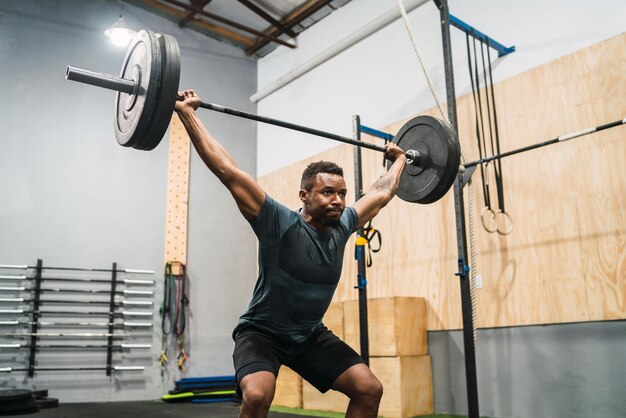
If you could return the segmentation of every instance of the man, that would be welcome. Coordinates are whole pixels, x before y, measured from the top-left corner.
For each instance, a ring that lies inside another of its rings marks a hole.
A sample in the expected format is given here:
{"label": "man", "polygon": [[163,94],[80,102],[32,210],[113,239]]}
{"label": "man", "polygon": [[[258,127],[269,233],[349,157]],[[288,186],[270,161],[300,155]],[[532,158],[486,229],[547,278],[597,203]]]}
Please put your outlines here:
{"label": "man", "polygon": [[303,204],[301,211],[292,211],[269,197],[251,176],[239,169],[229,153],[211,136],[194,112],[202,102],[192,89],[180,93],[185,100],[177,102],[175,108],[198,153],[207,166],[231,192],[241,213],[250,223],[259,241],[259,275],[248,311],[242,315],[233,333],[235,348],[233,356],[237,380],[243,400],[239,417],[266,417],[274,396],[276,377],[282,364],[291,368],[323,393],[332,388],[350,397],[346,417],[376,417],[382,393],[382,385],[355,351],[337,337],[322,324],[321,320],[330,303],[340,277],[345,244],[352,233],[372,219],[395,195],[406,160],[404,152],[394,144],[389,144],[385,156],[393,163],[387,173],[374,183],[370,190],[351,207],[346,208],[346,188],[342,169],[333,163],[321,162],[311,164],[303,173],[299,196]]}

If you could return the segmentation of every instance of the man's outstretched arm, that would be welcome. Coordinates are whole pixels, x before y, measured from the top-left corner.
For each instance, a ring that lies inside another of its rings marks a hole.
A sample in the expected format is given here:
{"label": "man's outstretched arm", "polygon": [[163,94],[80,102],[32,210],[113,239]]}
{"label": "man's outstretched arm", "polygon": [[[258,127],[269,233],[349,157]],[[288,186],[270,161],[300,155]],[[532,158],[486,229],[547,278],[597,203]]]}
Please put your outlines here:
{"label": "man's outstretched arm", "polygon": [[394,197],[399,185],[400,177],[406,164],[406,157],[403,150],[393,143],[388,143],[385,155],[386,158],[393,162],[388,171],[374,183],[363,197],[356,202],[353,206],[358,215],[358,223],[357,228],[363,227],[369,220],[373,219],[384,206]]}
{"label": "man's outstretched arm", "polygon": [[234,198],[241,213],[249,221],[256,220],[265,201],[265,192],[251,176],[238,168],[230,153],[219,143],[213,138],[196,114],[196,110],[201,103],[201,99],[191,90],[186,90],[178,94],[184,97],[184,101],[176,101],[175,110],[178,114],[197,152],[206,165],[228,189]]}

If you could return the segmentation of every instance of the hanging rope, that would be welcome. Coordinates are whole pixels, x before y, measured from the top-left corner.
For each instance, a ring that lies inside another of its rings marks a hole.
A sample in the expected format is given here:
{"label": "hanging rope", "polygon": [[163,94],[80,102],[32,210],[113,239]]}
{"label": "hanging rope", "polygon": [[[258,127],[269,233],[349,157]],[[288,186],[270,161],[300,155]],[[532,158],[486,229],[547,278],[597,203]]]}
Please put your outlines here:
{"label": "hanging rope", "polygon": [[[472,300],[472,318],[474,343],[477,344],[477,336],[476,332],[477,326],[477,309],[476,276],[478,276],[478,265],[476,253],[474,219],[474,200],[470,177],[468,181],[468,224],[470,248],[470,296]],[[449,123],[449,120],[438,95],[428,71],[424,63],[411,27],[409,19],[403,4],[403,0],[398,0],[398,3],[404,23],[415,52],[431,93],[434,99],[442,118]],[[463,164],[467,161],[462,151],[461,154],[461,160]]]}
{"label": "hanging rope", "polygon": [[447,115],[444,111],[443,107],[435,89],[434,85],[426,68],[424,63],[414,35],[402,0],[398,0],[398,2],[403,20],[409,36],[423,73],[426,79],[427,83],[442,117],[442,119],[448,121]]}

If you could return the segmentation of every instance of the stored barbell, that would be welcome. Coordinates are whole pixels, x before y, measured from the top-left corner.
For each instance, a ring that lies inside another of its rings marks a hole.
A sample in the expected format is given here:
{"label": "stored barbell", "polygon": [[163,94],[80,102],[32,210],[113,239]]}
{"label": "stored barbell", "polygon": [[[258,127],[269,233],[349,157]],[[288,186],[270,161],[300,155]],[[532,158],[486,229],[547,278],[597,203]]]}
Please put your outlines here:
{"label": "stored barbell", "polygon": [[[166,34],[159,34],[146,30],[141,30],[130,44],[126,53],[119,76],[91,71],[71,66],[67,66],[65,75],[67,79],[117,91],[114,130],[117,141],[120,145],[141,150],[152,150],[158,145],[167,130],[176,101],[180,75],[180,51],[176,39]],[[422,115],[408,121],[394,138],[394,142],[405,151],[409,163],[401,177],[397,195],[407,201],[419,203],[431,203],[441,198],[450,188],[459,169],[460,147],[458,139],[452,127],[445,121],[426,115]],[[238,110],[211,103],[202,103],[200,107],[218,112],[298,131],[385,153],[384,147],[312,128]]]}
{"label": "stored barbell", "polygon": [[108,311],[61,311],[47,310],[43,311],[39,310],[25,309],[17,308],[19,309],[0,309],[0,314],[16,314],[20,315],[27,314],[42,316],[40,315],[63,316],[112,316],[116,318],[119,317],[131,317],[135,316],[146,317],[152,317],[153,313],[150,311],[130,311],[114,312],[112,313]]}

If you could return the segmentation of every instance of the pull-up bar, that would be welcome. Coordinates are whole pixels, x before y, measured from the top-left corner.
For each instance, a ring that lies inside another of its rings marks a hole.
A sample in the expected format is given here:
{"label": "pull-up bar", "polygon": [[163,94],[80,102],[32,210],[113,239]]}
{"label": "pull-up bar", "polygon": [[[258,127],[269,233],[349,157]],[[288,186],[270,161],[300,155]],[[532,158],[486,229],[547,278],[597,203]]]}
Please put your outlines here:
{"label": "pull-up bar", "polygon": [[489,46],[495,49],[498,53],[498,58],[509,54],[515,51],[515,46],[507,47],[498,42],[466,23],[449,13],[449,20],[451,25],[457,28],[475,38],[485,43]]}

